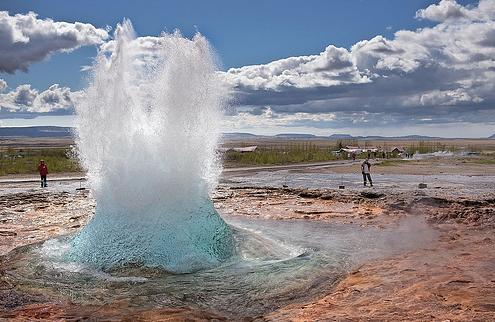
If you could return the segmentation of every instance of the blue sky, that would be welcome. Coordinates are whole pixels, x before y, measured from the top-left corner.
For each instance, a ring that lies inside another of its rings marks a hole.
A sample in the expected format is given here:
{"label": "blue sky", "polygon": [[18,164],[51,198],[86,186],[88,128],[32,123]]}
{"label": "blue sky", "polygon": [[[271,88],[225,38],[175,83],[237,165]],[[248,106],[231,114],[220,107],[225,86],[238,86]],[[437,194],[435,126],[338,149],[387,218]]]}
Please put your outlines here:
{"label": "blue sky", "polygon": [[[389,0],[357,0],[335,1],[322,0],[309,2],[301,1],[172,1],[39,1],[1,0],[0,10],[7,10],[12,14],[32,11],[38,14],[40,18],[50,18],[56,21],[87,22],[97,27],[114,26],[125,17],[131,20],[138,35],[158,35],[163,31],[171,31],[177,28],[186,36],[191,36],[198,30],[207,37],[216,49],[224,68],[266,63],[281,58],[318,53],[329,44],[348,48],[359,40],[371,38],[379,34],[390,37],[397,29],[413,29],[429,24],[414,19],[415,11],[436,1],[412,0],[403,1]],[[45,88],[54,83],[64,84],[74,89],[80,89],[84,84],[80,71],[81,65],[89,65],[96,52],[96,48],[92,46],[79,48],[70,54],[56,53],[51,58],[30,67],[29,73],[17,72],[13,75],[1,75],[12,86],[29,83],[38,88]]]}
{"label": "blue sky", "polygon": [[[9,15],[25,14],[31,11],[37,14],[39,19],[49,18],[56,22],[80,22],[90,24],[98,29],[112,28],[125,17],[131,19],[138,36],[158,36],[162,30],[171,31],[177,28],[188,38],[198,30],[213,44],[222,62],[224,71],[251,65],[264,65],[284,58],[317,55],[323,52],[330,45],[351,51],[352,46],[361,41],[370,41],[379,35],[388,40],[395,40],[395,32],[401,30],[415,31],[419,28],[435,28],[443,24],[451,27],[455,18],[464,15],[471,18],[483,11],[488,12],[487,24],[493,20],[486,8],[492,6],[493,0],[483,0],[486,6],[478,10],[478,1],[456,1],[452,0],[434,1],[406,0],[287,1],[85,1],[43,1],[1,0],[0,11],[8,11]],[[329,104],[341,98],[331,94],[283,103],[275,98],[280,89],[242,82],[242,75],[234,82],[244,105],[240,107],[239,111],[250,110],[246,118],[264,113],[267,109],[288,120],[287,126],[277,126],[271,132],[306,131],[320,133],[328,126],[334,132],[348,131],[358,133],[363,129],[369,132],[383,131],[383,125],[371,130],[370,121],[358,124],[348,121],[351,114],[366,112],[382,120],[390,116],[389,133],[398,132],[392,122],[403,122],[404,116],[397,113],[403,106],[383,110],[379,116],[374,109],[366,110],[361,106],[374,104],[369,102],[349,107],[349,113],[332,108],[326,109],[310,106],[311,102],[320,104],[322,99],[328,100]],[[8,85],[10,91],[23,84],[29,84],[41,93],[54,83],[76,92],[85,86],[85,73],[80,71],[82,66],[90,65],[96,54],[96,44],[74,46],[69,53],[55,50],[41,60],[29,62],[27,72],[18,69],[11,73],[1,72],[0,76]],[[449,85],[455,82],[465,87],[463,76],[437,88],[421,88],[422,104],[433,95],[445,97],[438,112],[431,115],[422,110],[419,116],[410,117],[404,124],[410,127],[411,131],[421,131],[421,126],[431,133],[432,124],[422,124],[427,120],[441,120],[442,127],[452,123],[482,123],[479,135],[495,131],[493,109],[486,105],[489,100],[478,93],[465,93]],[[330,113],[346,121],[339,123],[324,117],[315,121],[310,116],[299,121],[294,118],[295,113],[317,114]],[[471,101],[481,107],[475,109],[479,116],[478,122],[464,115],[461,110],[469,99],[477,96]],[[373,84],[379,84],[386,73],[377,73],[379,77],[372,80]],[[246,121],[242,130],[259,131]],[[445,100],[454,96],[462,103],[457,105]],[[380,105],[394,104],[392,99],[374,103]],[[447,118],[446,106],[452,106],[452,118]],[[459,11],[452,18],[443,14],[452,12],[453,8]],[[423,17],[418,17],[418,10],[429,8]],[[418,72],[404,69],[396,74]],[[363,77],[365,71],[358,65],[358,72]],[[297,87],[291,94],[301,90],[301,85]],[[473,21],[461,20],[470,26]],[[426,81],[433,75],[424,75]],[[423,123],[411,121],[420,118]],[[396,41],[394,46],[399,47],[400,43]],[[336,89],[334,83],[329,88]]]}

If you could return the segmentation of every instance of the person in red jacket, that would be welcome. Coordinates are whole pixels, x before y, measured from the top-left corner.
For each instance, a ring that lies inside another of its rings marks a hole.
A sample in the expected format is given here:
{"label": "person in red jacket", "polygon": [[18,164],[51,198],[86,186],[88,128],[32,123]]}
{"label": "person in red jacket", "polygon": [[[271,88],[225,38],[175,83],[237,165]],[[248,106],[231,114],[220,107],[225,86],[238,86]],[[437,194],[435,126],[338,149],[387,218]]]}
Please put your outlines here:
{"label": "person in red jacket", "polygon": [[48,170],[47,166],[44,161],[45,160],[40,160],[38,167],[38,170],[40,174],[41,178],[41,187],[47,187],[47,178]]}

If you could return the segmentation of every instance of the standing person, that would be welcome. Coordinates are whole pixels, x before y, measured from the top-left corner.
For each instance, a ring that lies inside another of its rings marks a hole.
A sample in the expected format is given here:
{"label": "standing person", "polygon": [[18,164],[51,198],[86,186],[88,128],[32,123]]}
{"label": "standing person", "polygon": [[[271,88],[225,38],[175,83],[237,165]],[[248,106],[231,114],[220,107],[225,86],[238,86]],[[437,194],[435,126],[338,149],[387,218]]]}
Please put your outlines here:
{"label": "standing person", "polygon": [[41,187],[47,187],[47,178],[48,170],[47,166],[44,161],[45,160],[40,160],[38,167],[38,170],[40,174],[41,178]]}
{"label": "standing person", "polygon": [[364,185],[365,187],[367,184],[367,179],[370,183],[370,186],[373,187],[373,185],[370,173],[371,163],[370,165],[369,160],[367,157],[364,162],[361,164],[361,168],[363,177]]}

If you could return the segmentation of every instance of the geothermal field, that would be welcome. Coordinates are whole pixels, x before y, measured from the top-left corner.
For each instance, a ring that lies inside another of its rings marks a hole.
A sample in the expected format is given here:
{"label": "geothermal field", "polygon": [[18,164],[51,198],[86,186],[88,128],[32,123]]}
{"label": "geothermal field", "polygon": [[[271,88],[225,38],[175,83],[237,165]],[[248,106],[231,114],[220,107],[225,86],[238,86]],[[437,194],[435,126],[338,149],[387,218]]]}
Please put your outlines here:
{"label": "geothermal field", "polygon": [[[285,68],[315,59],[330,59],[302,67],[294,72],[280,69],[283,86],[257,84],[274,66],[261,68],[262,77],[242,67],[226,76],[209,41],[199,33],[187,38],[177,31],[154,37],[137,37],[130,21],[124,19],[99,48],[91,66],[84,66],[88,85],[73,96],[74,127],[41,129],[44,135],[32,135],[37,129],[23,129],[23,135],[0,135],[0,321],[475,321],[495,321],[495,139],[449,139],[421,136],[387,137],[374,136],[258,135],[223,132],[222,121],[234,104],[232,79],[244,72],[270,99],[291,99],[282,91],[294,85],[297,97],[311,92],[320,101],[320,89],[355,82],[359,98],[374,91],[360,92],[379,75],[365,67],[360,71],[346,48],[326,47],[339,53],[284,60]],[[475,92],[429,92],[421,97],[422,105],[440,99],[440,109],[453,105],[455,100],[485,104],[483,93],[491,91],[487,85]],[[262,115],[273,125],[284,120],[308,121],[307,111],[276,116],[276,108],[264,107],[237,113],[246,120]],[[316,73],[331,67],[335,70],[323,73],[328,82],[301,77],[295,83],[289,78],[313,68]],[[324,116],[317,113],[308,118],[318,126],[338,120],[338,113]],[[397,59],[382,80],[405,78],[411,70],[391,75],[404,61]],[[374,55],[405,52],[392,46],[375,50]],[[58,100],[47,94],[31,104],[47,104]],[[463,76],[462,89],[482,83]],[[302,80],[310,81],[315,90],[307,90]],[[96,30],[84,41],[89,42],[99,34]],[[488,19],[476,12],[476,22]],[[441,89],[449,89],[456,82],[452,80]],[[252,108],[253,99],[240,108]],[[367,173],[374,184],[362,180]],[[421,122],[434,121],[423,114]],[[72,33],[59,43],[73,40]],[[450,74],[442,72],[433,82]],[[2,79],[0,93],[8,85]],[[78,30],[91,27],[78,23]],[[16,35],[22,43],[30,39]],[[31,22],[38,18],[30,11]],[[482,45],[494,46],[488,39]]]}
{"label": "geothermal field", "polygon": [[[214,319],[311,320],[348,320],[373,318],[380,320],[425,320],[488,321],[494,317],[495,259],[494,237],[495,225],[495,164],[484,164],[482,157],[457,155],[437,156],[429,155],[421,158],[393,163],[379,159],[373,160],[375,187],[362,187],[358,161],[344,160],[305,165],[262,167],[226,168],[211,195],[214,207],[232,231],[235,254],[214,267],[193,269],[187,274],[178,274],[163,266],[132,262],[107,268],[64,257],[98,213],[98,201],[89,187],[89,181],[78,179],[78,174],[54,176],[45,191],[32,186],[38,184],[21,177],[4,177],[0,183],[1,221],[1,253],[0,316],[7,319],[129,319],[188,318],[192,320]],[[418,189],[418,183],[426,183],[428,188]],[[141,239],[151,238],[144,231]]]}

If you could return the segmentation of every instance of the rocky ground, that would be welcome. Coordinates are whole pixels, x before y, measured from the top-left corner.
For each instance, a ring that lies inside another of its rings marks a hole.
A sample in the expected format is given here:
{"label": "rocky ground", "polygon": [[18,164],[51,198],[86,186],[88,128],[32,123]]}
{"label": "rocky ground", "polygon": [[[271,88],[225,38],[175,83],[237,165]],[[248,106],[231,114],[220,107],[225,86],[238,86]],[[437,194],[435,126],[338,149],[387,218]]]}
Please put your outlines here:
{"label": "rocky ground", "polygon": [[440,232],[440,240],[429,248],[407,253],[398,257],[367,263],[341,280],[332,292],[310,302],[293,304],[267,315],[266,320],[283,321],[323,321],[327,320],[352,321],[358,320],[395,321],[399,320],[420,321],[487,321],[495,319],[495,194],[484,195],[479,198],[448,198],[449,193],[423,190],[394,193],[385,190],[371,191],[338,191],[258,188],[233,189],[229,197],[217,202],[220,209],[227,208],[237,215],[269,217],[279,219],[289,218],[307,220],[336,220],[344,222],[357,222],[363,225],[385,226],[404,216],[425,216],[428,222]]}
{"label": "rocky ground", "polygon": [[[407,189],[397,190],[385,187],[372,189],[355,188],[349,189],[303,189],[276,187],[259,187],[225,184],[218,187],[213,197],[216,206],[220,213],[231,216],[246,216],[277,219],[291,219],[340,222],[385,227],[406,216],[423,216],[439,233],[439,240],[428,247],[362,265],[344,277],[326,293],[304,303],[297,302],[255,319],[279,321],[357,321],[361,320],[392,321],[404,320],[425,321],[495,321],[495,191],[491,190],[474,194],[453,189]],[[17,247],[76,231],[84,225],[94,210],[94,203],[87,190],[59,189],[48,191],[35,190],[29,191],[18,186],[0,195],[0,257]],[[0,265],[0,319],[35,320],[74,320],[81,319],[106,320],[164,320],[222,320],[222,316],[188,308],[173,309],[169,308],[141,311],[128,303],[114,303],[100,307],[78,306],[68,302],[52,302],[42,296],[32,296],[25,293],[16,285],[10,285],[6,279]]]}

